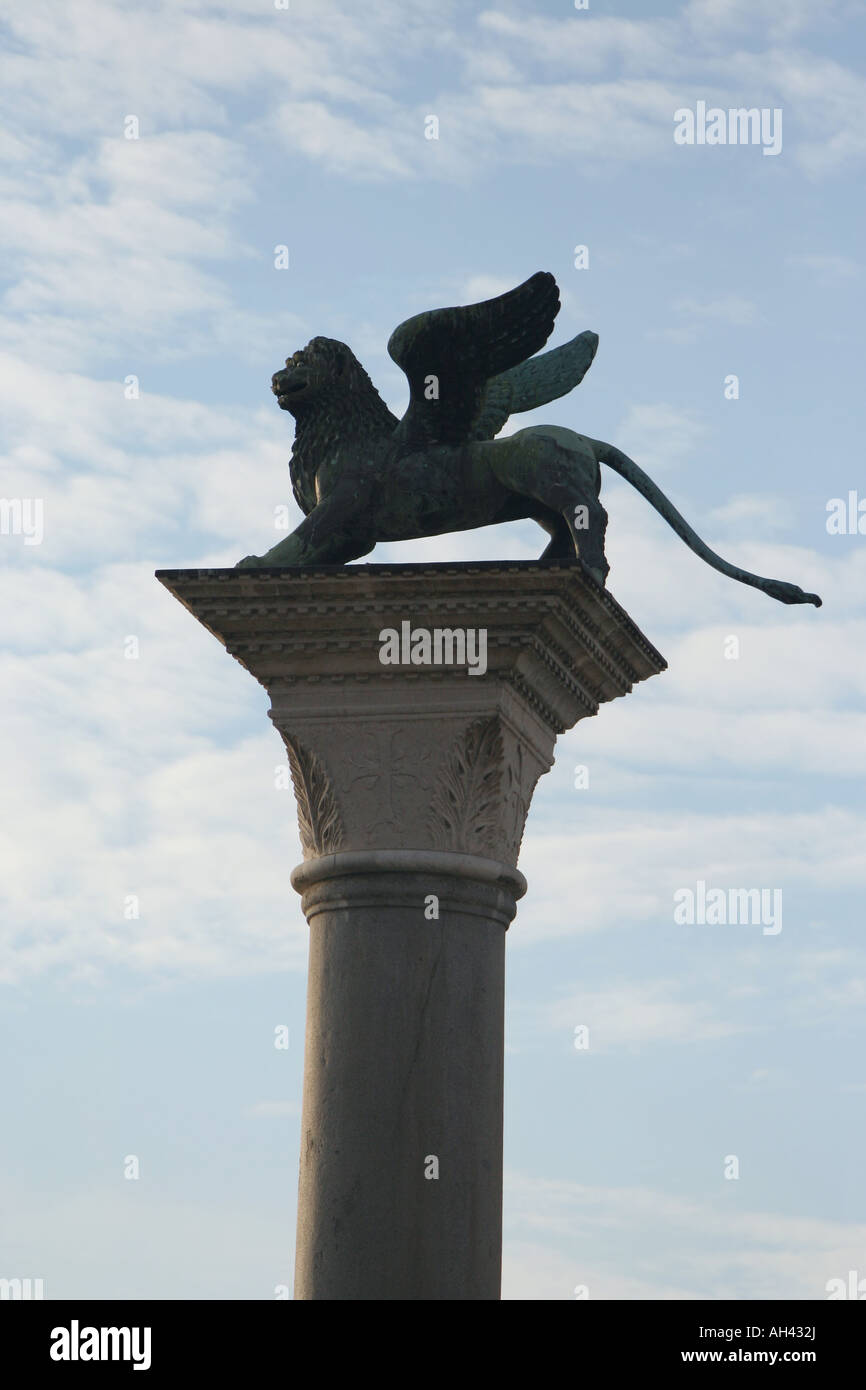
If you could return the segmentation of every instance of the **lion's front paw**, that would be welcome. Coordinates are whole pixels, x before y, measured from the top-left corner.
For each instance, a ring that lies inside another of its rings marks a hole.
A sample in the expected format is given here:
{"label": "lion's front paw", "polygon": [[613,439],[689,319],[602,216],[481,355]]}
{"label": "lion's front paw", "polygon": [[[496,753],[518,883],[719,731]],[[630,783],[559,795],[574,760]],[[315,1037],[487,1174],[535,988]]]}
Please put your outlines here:
{"label": "lion's front paw", "polygon": [[234,568],[249,568],[260,567],[262,562],[259,556],[249,555],[238,561]]}

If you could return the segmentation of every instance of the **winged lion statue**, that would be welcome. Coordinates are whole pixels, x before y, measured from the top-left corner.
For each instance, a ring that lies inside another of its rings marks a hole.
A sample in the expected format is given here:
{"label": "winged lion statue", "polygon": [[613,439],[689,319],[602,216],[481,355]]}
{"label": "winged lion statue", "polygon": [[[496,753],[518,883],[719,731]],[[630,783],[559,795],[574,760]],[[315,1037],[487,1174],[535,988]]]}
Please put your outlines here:
{"label": "winged lion statue", "polygon": [[351,349],[340,341],[316,336],[271,378],[278,406],[294,415],[296,427],[290,470],[295,499],[306,516],[296,530],[261,556],[247,556],[238,567],[341,565],[368,555],[378,542],[412,539],[531,518],[551,537],[541,558],[579,558],[601,586],[610,570],[603,551],[607,514],[599,499],[602,463],[631,483],[699,557],[726,576],[757,588],[785,604],[821,604],[821,599],[793,584],[758,576],[725,561],[706,545],[650,477],[632,459],[612,445],[558,426],[533,426],[496,438],[511,415],[529,411],[567,394],[580,383],[596,355],[598,335],[585,331],[564,345],[537,356],[553,330],[561,299],[553,274],[539,271],[513,290],[483,302],[419,313],[402,323],[391,336],[387,351],[408,377],[411,401],[401,420],[389,410]]}

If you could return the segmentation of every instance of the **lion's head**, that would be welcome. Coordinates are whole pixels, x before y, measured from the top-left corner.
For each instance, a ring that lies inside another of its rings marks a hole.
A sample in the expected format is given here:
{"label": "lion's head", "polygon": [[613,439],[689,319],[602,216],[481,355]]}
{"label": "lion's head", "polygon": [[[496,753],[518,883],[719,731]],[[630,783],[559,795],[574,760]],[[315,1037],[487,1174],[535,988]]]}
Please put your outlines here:
{"label": "lion's head", "polygon": [[296,414],[299,407],[310,405],[317,398],[337,387],[344,392],[354,385],[355,367],[361,367],[351,350],[342,342],[322,337],[315,337],[302,349],[286,360],[285,367],[272,376],[272,390],[281,408]]}
{"label": "lion's head", "polygon": [[290,468],[295,498],[307,514],[316,503],[316,472],[321,462],[330,459],[349,441],[356,443],[367,435],[390,437],[398,422],[379,395],[358,359],[346,343],[317,336],[287,360],[285,367],[272,376],[272,390],[280,407],[294,415],[296,422],[295,438]]}

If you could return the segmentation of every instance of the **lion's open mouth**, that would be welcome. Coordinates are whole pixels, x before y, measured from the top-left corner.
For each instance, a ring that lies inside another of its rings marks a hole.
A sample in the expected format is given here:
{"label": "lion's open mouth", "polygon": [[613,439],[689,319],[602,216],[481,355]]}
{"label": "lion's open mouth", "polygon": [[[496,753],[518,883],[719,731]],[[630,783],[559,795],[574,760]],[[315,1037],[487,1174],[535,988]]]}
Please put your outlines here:
{"label": "lion's open mouth", "polygon": [[291,378],[275,379],[272,389],[280,404],[304,390],[309,384],[307,377],[293,374]]}

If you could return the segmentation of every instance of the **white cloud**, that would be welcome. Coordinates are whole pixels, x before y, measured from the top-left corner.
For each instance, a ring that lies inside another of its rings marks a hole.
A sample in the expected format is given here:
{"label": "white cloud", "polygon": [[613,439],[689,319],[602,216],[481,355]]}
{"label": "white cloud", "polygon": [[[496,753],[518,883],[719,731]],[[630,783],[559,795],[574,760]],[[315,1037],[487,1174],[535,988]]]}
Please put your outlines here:
{"label": "white cloud", "polygon": [[162,1171],[150,1187],[146,1178],[155,1176],[144,1158],[141,1181],[123,1181],[119,1160],[116,1179],[98,1185],[74,1187],[65,1173],[57,1193],[45,1184],[27,1188],[4,1175],[4,1269],[43,1278],[45,1299],[250,1299],[273,1300],[278,1284],[292,1286],[293,1210],[259,1207],[238,1197],[238,1188],[214,1202],[192,1183],[178,1195],[165,1190]]}
{"label": "white cloud", "polygon": [[700,38],[713,38],[733,32],[760,29],[771,39],[785,40],[805,29],[815,25],[831,23],[840,10],[838,0],[827,0],[818,9],[812,0],[688,0],[683,12],[685,18]]}
{"label": "white cloud", "polygon": [[[226,544],[225,564],[275,540],[275,507],[289,504],[292,517],[301,517],[291,497],[288,463],[292,439],[286,415],[269,402],[252,411],[228,405],[216,406],[150,392],[145,375],[139,399],[125,399],[123,382],[110,383],[29,364],[9,354],[0,354],[0,407],[3,411],[7,448],[4,460],[5,495],[43,498],[46,536],[41,547],[20,548],[19,562],[33,567],[82,563],[83,559],[122,563],[145,553],[164,569],[202,561],[202,532],[212,545]],[[3,555],[18,538],[3,538]]]}
{"label": "white cloud", "polygon": [[[617,446],[640,462],[640,466],[654,477],[663,477],[673,471],[683,462],[691,462],[696,455],[701,440],[706,433],[706,425],[692,413],[661,402],[653,404],[636,404],[629,407],[615,432]],[[604,469],[605,478],[613,476]]]}
{"label": "white cloud", "polygon": [[568,1255],[537,1240],[513,1238],[505,1241],[503,1251],[502,1301],[555,1301],[574,1300],[580,1287],[582,1296],[591,1300],[686,1300],[700,1296],[683,1287],[650,1280],[599,1267],[598,1262],[584,1255]]}
{"label": "white cloud", "polygon": [[[783,107],[787,141],[797,139],[796,159],[815,177],[861,161],[866,146],[862,132],[863,80],[853,69],[811,53],[777,46],[810,24],[825,24],[828,13],[842,23],[847,13],[840,7],[817,7],[809,0],[695,0],[675,18],[638,21],[574,16],[551,22],[486,12],[479,19],[483,33],[507,46],[513,61],[522,54],[583,76],[579,90],[550,81],[478,88],[463,118],[482,135],[493,128],[517,144],[521,157],[544,161],[551,143],[591,168],[599,158],[625,160],[671,154],[674,111],[700,98],[724,108],[742,105],[751,89],[747,105]],[[755,47],[732,43],[732,38],[747,29]],[[605,110],[605,122],[592,121],[590,111]],[[667,86],[653,79],[664,72]]]}
{"label": "white cloud", "polygon": [[[636,161],[665,150],[672,144],[672,114],[677,105],[676,93],[667,85],[649,78],[576,85],[572,82],[523,83],[510,86],[482,86],[457,106],[463,141],[469,140],[494,155],[507,147],[512,158],[550,164],[567,154],[585,164],[601,166],[608,160]],[[600,106],[607,113],[604,122],[594,119]]]}
{"label": "white cloud", "polygon": [[860,263],[847,256],[829,253],[805,253],[789,255],[785,262],[797,271],[803,271],[820,287],[845,287],[862,276],[863,269]]}
{"label": "white cloud", "polygon": [[602,1188],[508,1173],[505,1186],[504,1298],[535,1297],[573,1299],[576,1284],[589,1285],[589,1299],[826,1299],[826,1282],[861,1266],[866,1227],[859,1224],[743,1209],[730,1195],[737,1183],[721,1184],[727,1190],[713,1200],[682,1197],[646,1188]]}
{"label": "white cloud", "polygon": [[514,283],[505,277],[482,274],[477,274],[470,277],[463,282],[460,296],[460,303],[472,304],[499,296],[514,288]]}
{"label": "white cloud", "polygon": [[269,1119],[296,1118],[300,1116],[300,1104],[294,1101],[280,1100],[259,1101],[247,1108],[245,1113],[254,1118],[260,1118]]}
{"label": "white cloud", "polygon": [[786,145],[794,138],[796,159],[807,175],[816,178],[841,172],[845,168],[859,165],[866,151],[866,140],[861,115],[866,97],[866,80],[841,62],[806,51],[773,49],[760,53],[750,53],[739,50],[719,61],[719,68],[738,89],[765,93],[764,99],[753,98],[752,105],[774,105],[783,109]]}
{"label": "white cloud", "polygon": [[584,79],[600,75],[612,65],[621,65],[624,72],[655,73],[663,71],[669,74],[677,62],[677,23],[658,16],[644,21],[599,14],[588,15],[572,14],[564,19],[546,19],[540,16],[511,15],[495,10],[485,10],[477,20],[483,35],[512,46],[512,53],[526,55],[580,74]]}
{"label": "white cloud", "polygon": [[589,1029],[590,1046],[594,1055],[625,1046],[658,1042],[693,1042],[724,1037],[740,1030],[734,1022],[715,1016],[713,1005],[677,997],[682,991],[682,985],[670,980],[623,982],[607,990],[577,991],[558,998],[544,1009],[544,1020],[549,1029],[568,1033],[581,1024]]}
{"label": "white cloud", "polygon": [[424,157],[430,143],[424,137],[423,119],[416,116],[414,120],[394,107],[389,124],[379,120],[375,127],[360,123],[357,117],[333,112],[324,102],[310,101],[285,102],[276,109],[263,131],[270,138],[277,139],[288,153],[305,156],[330,171],[360,179],[369,178],[416,177],[430,171],[430,161]]}
{"label": "white cloud", "polygon": [[684,298],[674,304],[675,310],[689,318],[700,320],[708,320],[736,326],[746,326],[755,322],[757,315],[756,306],[750,301],[739,295],[729,294],[706,299]]}
{"label": "white cloud", "polygon": [[[799,895],[821,891],[862,893],[866,883],[866,862],[860,854],[863,830],[861,814],[831,807],[816,812],[700,814],[658,810],[651,816],[595,803],[591,816],[585,792],[574,792],[574,814],[569,815],[565,801],[557,800],[548,813],[554,824],[536,821],[535,830],[525,841],[519,864],[530,884],[530,893],[520,910],[520,930],[513,934],[513,949],[525,949],[544,940],[644,925],[666,937],[681,932],[683,940],[698,934],[715,942],[721,952],[753,941],[766,951],[793,936],[802,947],[811,930],[804,920]],[[782,888],[786,907],[781,934],[765,936],[760,925],[690,927],[674,925],[674,892],[693,886],[699,881],[718,888]],[[657,758],[664,733],[655,727],[649,753]],[[579,755],[584,763],[588,760],[585,746]]]}
{"label": "white cloud", "polygon": [[240,144],[207,132],[168,133],[137,141],[104,140],[64,172],[46,174],[38,191],[7,198],[0,226],[0,243],[15,277],[0,303],[0,344],[41,364],[76,368],[122,346],[131,373],[145,356],[165,357],[219,351],[232,341],[234,353],[243,355],[243,341],[298,325],[287,312],[255,315],[237,308],[232,291],[210,265],[271,255],[271,247],[250,248],[230,230],[230,212],[248,196],[242,179],[244,154]]}
{"label": "white cloud", "polygon": [[708,520],[713,526],[722,525],[731,528],[734,535],[743,522],[751,531],[768,530],[782,533],[793,530],[794,520],[794,510],[791,498],[754,492],[733,497],[721,506],[714,508],[708,515]]}
{"label": "white cloud", "polygon": [[[148,566],[105,566],[84,580],[38,569],[20,589],[14,617],[25,656],[5,655],[2,672],[11,694],[1,735],[6,772],[0,797],[4,803],[2,971],[8,981],[48,969],[73,970],[88,964],[103,972],[116,965],[151,972],[225,974],[296,967],[303,958],[305,928],[300,908],[286,882],[285,863],[300,860],[292,792],[275,787],[275,767],[286,762],[282,744],[265,719],[266,700],[258,686],[159,584]],[[141,644],[138,660],[124,659],[124,640],[132,633]],[[124,918],[127,894],[139,897],[138,918]],[[63,729],[63,738],[52,739],[50,729]]]}

